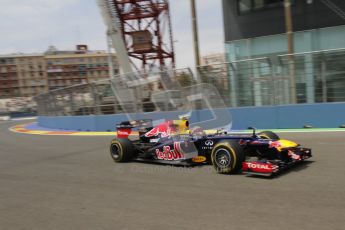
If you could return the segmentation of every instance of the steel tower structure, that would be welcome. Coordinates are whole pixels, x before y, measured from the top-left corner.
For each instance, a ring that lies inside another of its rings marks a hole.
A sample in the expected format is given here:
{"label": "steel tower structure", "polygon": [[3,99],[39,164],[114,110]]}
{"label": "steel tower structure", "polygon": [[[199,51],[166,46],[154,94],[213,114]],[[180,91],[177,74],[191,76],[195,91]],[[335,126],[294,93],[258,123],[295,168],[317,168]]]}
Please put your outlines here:
{"label": "steel tower structure", "polygon": [[[162,70],[175,67],[175,62],[173,40],[168,0],[98,0],[101,7],[103,6],[102,14],[111,15],[111,20],[113,25],[108,25],[108,35],[109,33],[109,27],[116,27],[117,29],[116,36],[122,35],[123,44],[128,56],[131,60],[137,70],[144,70],[146,73],[153,69],[157,69]],[[119,55],[119,50],[123,53],[123,48],[119,49],[118,44],[114,39],[111,39],[113,46]],[[109,37],[114,37],[114,33]]]}

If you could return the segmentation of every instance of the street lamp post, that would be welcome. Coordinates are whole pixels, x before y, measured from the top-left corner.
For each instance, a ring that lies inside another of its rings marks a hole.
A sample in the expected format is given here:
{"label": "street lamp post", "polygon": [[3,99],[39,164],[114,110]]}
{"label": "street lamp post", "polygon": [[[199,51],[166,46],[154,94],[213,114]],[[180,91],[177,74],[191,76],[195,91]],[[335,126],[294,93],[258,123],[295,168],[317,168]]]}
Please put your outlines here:
{"label": "street lamp post", "polygon": [[290,84],[290,94],[291,100],[290,98],[291,103],[295,104],[296,102],[296,84],[295,73],[294,58],[293,53],[294,55],[294,47],[293,26],[292,20],[291,5],[291,0],[284,0],[285,17],[286,31],[288,43],[289,66]]}
{"label": "street lamp post", "polygon": [[200,62],[199,45],[198,31],[197,18],[196,7],[195,0],[191,0],[191,10],[192,18],[193,36],[194,51],[195,55],[195,64],[196,66],[200,66]]}

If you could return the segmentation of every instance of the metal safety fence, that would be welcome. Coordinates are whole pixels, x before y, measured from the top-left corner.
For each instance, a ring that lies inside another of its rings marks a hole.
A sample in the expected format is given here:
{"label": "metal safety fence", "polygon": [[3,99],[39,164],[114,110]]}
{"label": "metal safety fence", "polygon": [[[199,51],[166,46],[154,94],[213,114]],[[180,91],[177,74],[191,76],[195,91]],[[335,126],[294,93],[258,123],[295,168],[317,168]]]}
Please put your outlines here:
{"label": "metal safety fence", "polygon": [[[54,90],[36,97],[38,115],[52,115],[56,116],[73,115],[91,115],[146,112],[183,110],[187,99],[192,95],[198,95],[207,94],[214,107],[266,106],[301,103],[336,102],[345,101],[345,49],[303,53],[291,55],[282,55],[274,57],[264,57],[197,67],[193,70],[189,68],[148,73],[141,73],[137,72],[115,76],[113,79],[98,81]],[[203,109],[209,106],[203,100],[193,99],[192,109]]]}

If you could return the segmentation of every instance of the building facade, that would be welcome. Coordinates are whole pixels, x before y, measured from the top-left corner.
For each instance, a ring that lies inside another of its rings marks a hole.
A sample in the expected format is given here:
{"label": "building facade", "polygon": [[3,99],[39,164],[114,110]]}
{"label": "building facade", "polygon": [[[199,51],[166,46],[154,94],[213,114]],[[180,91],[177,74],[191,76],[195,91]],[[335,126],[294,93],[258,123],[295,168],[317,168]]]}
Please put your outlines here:
{"label": "building facade", "polygon": [[[46,52],[46,56],[45,56],[47,67],[48,88],[51,90],[62,88],[78,84],[82,84],[104,79],[108,79],[110,77],[109,70],[109,57],[108,53],[101,51],[88,51],[87,46],[77,46],[77,50],[73,52],[64,51],[60,52]],[[116,56],[112,54],[111,58],[114,74],[116,76],[119,72],[119,65],[118,67]]]}
{"label": "building facade", "polygon": [[19,89],[19,96],[26,97],[31,97],[48,91],[47,78],[45,58],[42,54],[33,54],[31,55],[19,55],[15,57],[16,66],[18,79]]}
{"label": "building facade", "polygon": [[[282,79],[280,83],[288,88],[296,88],[296,103],[332,102],[345,100],[345,91],[338,88],[345,86],[345,70],[340,63],[345,54],[344,50],[345,46],[345,1],[339,0],[291,0],[291,13],[293,28],[293,51],[298,61],[291,62],[292,58],[287,58],[288,50],[288,39],[286,33],[286,25],[284,9],[284,0],[223,0],[223,5],[225,40],[226,59],[230,62],[235,62],[236,76],[231,80],[242,93],[234,95],[237,105],[256,105],[255,101],[257,93],[252,91],[263,92],[267,87],[267,83],[264,78],[271,80],[275,78],[288,79],[285,83]],[[291,96],[291,92],[286,94],[287,99]],[[255,83],[256,79],[260,79],[260,83]],[[295,84],[290,81],[293,76]],[[248,62],[241,62],[248,59]]]}
{"label": "building facade", "polygon": [[211,53],[213,54],[208,54],[201,57],[201,65],[212,65],[222,63],[226,62],[225,61],[225,57],[224,53]]}
{"label": "building facade", "polygon": [[[223,0],[224,24],[225,37],[227,53],[227,58],[232,61],[247,58],[252,58],[273,55],[285,54],[288,52],[284,10],[284,0]],[[294,36],[295,53],[324,50],[345,48],[345,39],[343,39],[345,34],[345,1],[339,0],[291,0],[292,20]]]}
{"label": "building facade", "polygon": [[[110,78],[109,68],[109,54],[103,51],[89,51],[86,45],[78,45],[76,51],[59,51],[52,47],[46,52],[39,54],[24,54],[4,55],[0,56],[0,98],[23,97],[30,97],[56,89],[90,82]],[[115,75],[119,74],[119,69],[116,56],[112,55],[110,59],[113,63],[112,67]]]}
{"label": "building facade", "polygon": [[16,61],[15,57],[11,56],[0,56],[0,98],[4,98],[13,97],[20,95],[19,87],[19,83],[17,70]]}

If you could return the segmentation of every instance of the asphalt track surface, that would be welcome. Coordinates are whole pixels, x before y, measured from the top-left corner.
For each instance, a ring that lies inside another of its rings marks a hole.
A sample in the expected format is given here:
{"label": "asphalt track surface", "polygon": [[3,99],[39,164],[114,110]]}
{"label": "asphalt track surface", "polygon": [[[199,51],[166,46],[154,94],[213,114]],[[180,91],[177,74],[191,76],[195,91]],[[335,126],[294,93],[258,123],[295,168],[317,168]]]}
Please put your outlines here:
{"label": "asphalt track surface", "polygon": [[312,148],[314,156],[308,163],[272,179],[249,177],[242,175],[220,175],[215,173],[211,166],[188,168],[164,166],[140,163],[115,164],[107,151],[111,137],[43,136],[8,132],[9,127],[19,123],[0,123],[0,229],[117,229],[232,229],[236,230],[261,229],[301,229],[305,230],[310,229],[345,229],[345,132],[317,133],[282,133],[282,137],[298,141],[304,146]]}

